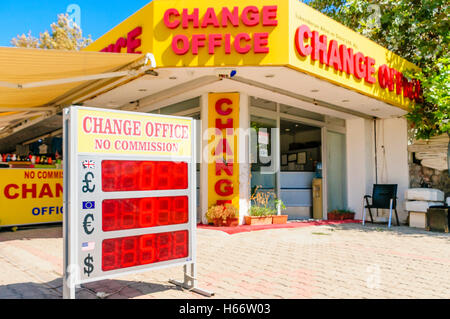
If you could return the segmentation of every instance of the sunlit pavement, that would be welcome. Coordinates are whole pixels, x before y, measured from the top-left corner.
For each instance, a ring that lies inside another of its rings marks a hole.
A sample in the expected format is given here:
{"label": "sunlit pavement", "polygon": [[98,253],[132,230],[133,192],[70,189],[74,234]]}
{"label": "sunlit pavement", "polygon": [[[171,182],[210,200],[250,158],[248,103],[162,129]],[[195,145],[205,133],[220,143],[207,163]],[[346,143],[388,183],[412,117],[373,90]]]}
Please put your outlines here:
{"label": "sunlit pavement", "polygon": [[[214,298],[250,298],[254,299],[273,298],[450,298],[450,234],[430,232],[404,227],[394,227],[389,231],[385,225],[342,224],[289,229],[274,229],[229,235],[221,231],[198,229],[197,236],[198,287],[215,292]],[[62,299],[63,240],[61,226],[51,226],[13,232],[0,230],[0,299],[41,298]],[[77,292],[77,298],[83,299],[102,298],[118,299],[137,298],[162,298],[167,299],[206,298],[197,294],[177,287],[169,283],[169,279],[181,280],[183,276],[182,267],[176,267],[125,276],[84,285]]]}

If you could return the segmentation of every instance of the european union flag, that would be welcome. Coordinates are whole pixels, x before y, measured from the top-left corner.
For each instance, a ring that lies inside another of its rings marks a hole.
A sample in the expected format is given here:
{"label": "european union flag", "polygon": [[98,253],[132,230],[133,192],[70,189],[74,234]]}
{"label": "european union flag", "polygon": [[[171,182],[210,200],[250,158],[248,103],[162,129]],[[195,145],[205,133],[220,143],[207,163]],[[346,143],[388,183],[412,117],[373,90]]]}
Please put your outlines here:
{"label": "european union flag", "polygon": [[84,201],[82,207],[84,208],[81,208],[87,210],[91,209],[95,209],[95,201]]}

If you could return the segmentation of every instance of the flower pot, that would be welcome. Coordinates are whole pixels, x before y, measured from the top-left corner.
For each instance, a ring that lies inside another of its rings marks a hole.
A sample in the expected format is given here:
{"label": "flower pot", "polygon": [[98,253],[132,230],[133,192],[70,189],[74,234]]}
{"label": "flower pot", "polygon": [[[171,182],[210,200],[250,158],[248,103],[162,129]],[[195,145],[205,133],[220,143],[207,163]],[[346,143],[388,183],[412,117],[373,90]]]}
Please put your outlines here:
{"label": "flower pot", "polygon": [[276,215],[272,216],[272,224],[286,224],[288,219],[288,215]]}
{"label": "flower pot", "polygon": [[355,214],[356,213],[346,213],[345,216],[344,220],[345,219],[350,220],[354,220]]}
{"label": "flower pot", "polygon": [[235,227],[239,225],[239,219],[237,218],[227,218],[226,222],[226,226],[231,227]]}
{"label": "flower pot", "polygon": [[272,224],[272,216],[254,217],[256,216],[245,216],[245,223],[248,225],[265,225]]}
{"label": "flower pot", "polygon": [[337,215],[336,213],[332,213],[330,211],[327,215],[327,219],[330,220],[339,220],[337,219]]}
{"label": "flower pot", "polygon": [[224,225],[224,223],[223,219],[219,218],[215,219],[213,219],[213,222],[214,226],[220,227]]}

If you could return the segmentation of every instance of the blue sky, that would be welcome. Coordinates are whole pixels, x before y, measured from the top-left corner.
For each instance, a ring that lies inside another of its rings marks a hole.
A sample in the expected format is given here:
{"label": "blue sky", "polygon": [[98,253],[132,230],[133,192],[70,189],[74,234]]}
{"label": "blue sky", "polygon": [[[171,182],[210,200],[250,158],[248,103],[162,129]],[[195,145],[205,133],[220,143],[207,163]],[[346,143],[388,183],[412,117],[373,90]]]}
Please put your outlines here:
{"label": "blue sky", "polygon": [[129,1],[119,0],[15,0],[0,0],[0,46],[11,46],[10,41],[19,34],[27,34],[30,30],[34,36],[38,37],[40,32],[51,29],[50,25],[57,20],[57,14],[66,12],[69,5],[76,4],[81,8],[81,27],[85,36],[90,34],[94,40],[98,38],[151,1],[152,0],[133,0]]}

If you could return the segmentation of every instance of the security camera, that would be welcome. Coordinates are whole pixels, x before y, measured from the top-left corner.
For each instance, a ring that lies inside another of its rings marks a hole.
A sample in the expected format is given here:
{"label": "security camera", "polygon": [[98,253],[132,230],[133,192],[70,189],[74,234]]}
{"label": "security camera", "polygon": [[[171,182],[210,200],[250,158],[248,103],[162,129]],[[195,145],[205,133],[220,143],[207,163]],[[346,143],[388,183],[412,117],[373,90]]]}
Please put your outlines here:
{"label": "security camera", "polygon": [[216,69],[215,71],[216,75],[220,78],[228,78],[226,79],[233,78],[235,75],[236,77],[237,71],[234,69],[230,69],[224,68],[222,69]]}

